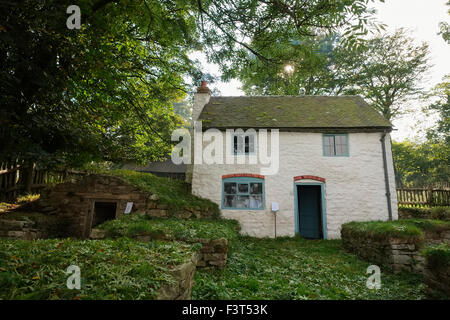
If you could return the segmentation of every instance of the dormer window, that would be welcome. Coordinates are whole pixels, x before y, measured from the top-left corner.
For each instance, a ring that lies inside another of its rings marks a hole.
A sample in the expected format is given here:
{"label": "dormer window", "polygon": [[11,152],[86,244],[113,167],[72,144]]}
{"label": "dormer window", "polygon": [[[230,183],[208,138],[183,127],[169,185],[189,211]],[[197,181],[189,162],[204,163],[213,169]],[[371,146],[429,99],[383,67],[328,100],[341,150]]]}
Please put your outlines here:
{"label": "dormer window", "polygon": [[234,134],[233,137],[233,154],[236,155],[248,155],[255,154],[255,134]]}

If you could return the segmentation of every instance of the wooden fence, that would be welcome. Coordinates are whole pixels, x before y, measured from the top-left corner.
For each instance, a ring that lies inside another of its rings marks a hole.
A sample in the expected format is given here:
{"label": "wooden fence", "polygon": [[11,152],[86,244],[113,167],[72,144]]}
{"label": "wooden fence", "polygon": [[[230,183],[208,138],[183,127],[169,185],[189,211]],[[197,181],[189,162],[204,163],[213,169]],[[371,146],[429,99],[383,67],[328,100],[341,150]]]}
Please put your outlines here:
{"label": "wooden fence", "polygon": [[442,189],[420,188],[397,188],[397,196],[399,205],[404,205],[418,207],[448,206],[450,205],[450,189]]}
{"label": "wooden fence", "polygon": [[[17,161],[12,163],[0,163],[0,201],[9,201],[14,199],[19,195],[25,192],[27,188],[26,184],[29,183],[28,190],[33,193],[38,193],[47,185],[53,183],[57,183],[65,181],[68,178],[83,175],[86,173],[64,170],[36,170],[34,167],[30,177],[24,177],[28,174]],[[30,179],[27,183],[27,178]]]}

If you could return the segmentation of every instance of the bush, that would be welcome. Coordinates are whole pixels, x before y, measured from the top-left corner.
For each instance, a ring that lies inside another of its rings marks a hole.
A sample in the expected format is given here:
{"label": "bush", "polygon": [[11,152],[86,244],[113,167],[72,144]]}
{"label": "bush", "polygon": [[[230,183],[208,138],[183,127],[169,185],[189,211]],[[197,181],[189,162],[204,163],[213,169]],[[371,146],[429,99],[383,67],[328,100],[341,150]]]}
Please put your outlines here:
{"label": "bush", "polygon": [[[189,260],[194,252],[191,245],[174,242],[166,243],[157,241],[145,243],[123,238],[116,240],[93,241],[89,240],[37,240],[33,241],[19,240],[0,240],[0,299],[155,299],[158,290],[162,285],[171,283],[174,279],[170,269]],[[65,273],[69,265],[77,265],[81,272],[81,290],[71,290],[66,287],[66,281],[69,276]]]}
{"label": "bush", "polygon": [[[431,214],[431,209],[429,208],[413,207],[399,206],[398,211],[399,209],[399,216],[401,216],[406,215],[407,217],[416,218],[429,218]],[[404,217],[400,217],[398,218],[402,218]],[[403,215],[401,214],[404,213]]]}
{"label": "bush", "polygon": [[152,238],[157,239],[168,237],[172,239],[187,241],[197,238],[204,238],[213,239],[222,238],[233,239],[238,236],[240,227],[238,221],[227,219],[207,220],[209,219],[190,219],[186,220],[173,218],[163,219],[165,218],[151,218],[144,216],[134,215],[124,215],[119,219],[108,221],[97,227],[106,231],[106,236],[114,238],[125,236],[128,237],[134,237],[137,235],[146,235]]}
{"label": "bush", "polygon": [[450,207],[446,207],[440,206],[442,207],[433,207],[431,210],[431,216],[433,219],[446,220],[450,220]]}
{"label": "bush", "polygon": [[445,243],[441,243],[443,244],[428,247],[424,250],[422,254],[426,257],[427,265],[432,268],[438,268],[436,269],[446,268],[450,268],[450,245]]}

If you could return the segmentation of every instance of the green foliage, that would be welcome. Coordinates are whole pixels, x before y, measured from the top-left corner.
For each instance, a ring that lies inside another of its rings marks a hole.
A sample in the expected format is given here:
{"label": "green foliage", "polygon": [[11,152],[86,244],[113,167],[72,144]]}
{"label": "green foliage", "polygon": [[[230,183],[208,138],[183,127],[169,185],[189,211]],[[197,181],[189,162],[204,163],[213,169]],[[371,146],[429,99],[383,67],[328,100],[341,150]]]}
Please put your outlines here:
{"label": "green foliage", "polygon": [[108,237],[122,237],[124,236],[132,238],[138,235],[146,235],[153,236],[155,239],[163,237],[183,241],[191,241],[197,238],[205,238],[209,239],[226,238],[230,240],[236,238],[239,232],[239,224],[237,221],[228,219],[208,220],[204,219],[179,219],[171,218],[167,219],[159,218],[150,218],[133,214],[124,216],[119,219],[108,221],[98,226],[99,229],[105,230]]}
{"label": "green foliage", "polygon": [[450,207],[440,206],[438,207],[433,207],[431,210],[431,216],[433,219],[444,220],[450,220]]}
{"label": "green foliage", "polygon": [[[443,36],[442,37],[449,45],[450,43],[450,24],[447,22],[440,22],[439,25],[440,30],[438,34]],[[450,1],[447,1],[447,6],[450,6]],[[447,12],[448,12],[450,16],[450,8]]]}
{"label": "green foliage", "polygon": [[427,218],[431,217],[431,210],[430,208],[412,207],[403,206],[399,206],[398,210],[401,211],[408,213],[411,216],[415,218]]}
{"label": "green foliage", "polygon": [[450,74],[445,76],[443,82],[442,82],[435,86],[434,90],[432,92],[432,96],[438,99],[432,104],[428,106],[424,110],[427,115],[433,113],[438,115],[437,125],[427,130],[427,139],[434,143],[441,144],[445,147],[443,153],[446,157],[447,162],[449,161],[450,147],[449,148],[450,142]]}
{"label": "green foliage", "polygon": [[368,100],[374,108],[384,115],[386,119],[391,120],[403,112],[403,104],[409,99],[422,92],[419,84],[423,74],[428,69],[428,58],[429,50],[426,44],[416,45],[412,38],[408,37],[405,31],[401,29],[392,34],[379,34],[371,38],[358,48],[348,47],[342,36],[336,35],[325,35],[315,39],[303,39],[299,42],[276,43],[268,48],[271,55],[281,56],[276,62],[270,64],[255,60],[242,65],[238,76],[244,84],[243,89],[248,94],[297,95],[306,94],[321,95],[359,94]]}
{"label": "green foliage", "polygon": [[165,156],[170,149],[170,133],[182,120],[173,113],[172,102],[184,98],[186,85],[183,77],[196,73],[196,69],[187,56],[187,52],[197,47],[195,18],[188,12],[190,5],[181,1],[171,2],[143,1],[80,1],[76,4],[81,8],[82,29],[70,31],[66,26],[66,9],[72,3],[67,0],[53,0],[47,1],[21,0],[13,4],[1,4],[0,27],[1,95],[4,99],[1,106],[0,133],[3,151],[0,157],[39,162],[41,166],[78,165],[91,160],[137,161],[143,162]]}
{"label": "green foliage", "polygon": [[450,245],[445,243],[441,244],[427,247],[422,253],[426,258],[427,265],[431,267],[431,268],[442,269],[442,268],[446,269],[450,268]]}
{"label": "green foliage", "polygon": [[179,180],[156,176],[150,173],[145,173],[127,170],[117,169],[113,170],[101,170],[96,172],[117,176],[120,177],[144,191],[152,194],[156,194],[162,203],[167,204],[169,208],[175,210],[179,209],[192,208],[206,209],[211,211],[217,219],[220,215],[220,211],[218,205],[210,200],[198,197],[191,193],[189,184],[183,181]]}
{"label": "green foliage", "polygon": [[450,146],[444,142],[432,141],[429,140],[422,143],[408,141],[398,142],[392,141],[392,151],[397,185],[410,186],[429,186],[443,182],[447,182],[450,168]]}
{"label": "green foliage", "polygon": [[343,251],[340,240],[307,240],[299,238],[260,239],[243,237],[231,242],[231,246],[228,257],[227,268],[223,270],[197,270],[192,295],[192,299],[329,299],[421,299],[423,286],[421,276],[410,274],[395,274],[382,273],[382,285],[380,290],[371,290],[366,287],[368,264],[354,256]]}
{"label": "green foliage", "polygon": [[263,52],[257,52],[265,45],[272,45],[278,41],[285,43],[292,38],[316,35],[329,30],[343,29],[349,42],[356,41],[372,24],[368,0],[347,0],[330,3],[326,1],[288,2],[284,6],[274,2],[265,3],[255,0],[221,1],[144,0],[100,1],[81,0],[77,2],[81,12],[81,30],[70,30],[66,27],[67,7],[73,3],[68,0],[20,0],[0,3],[0,81],[1,111],[0,126],[1,158],[25,160],[29,164],[37,161],[40,166],[76,166],[94,160],[106,160],[120,162],[158,160],[167,155],[171,146],[170,134],[183,120],[173,112],[173,104],[180,101],[202,75],[198,62],[188,57],[194,50],[204,50],[210,60],[219,63],[224,71],[234,68],[249,59],[245,54],[249,51],[260,59],[267,60]]}
{"label": "green foliage", "polygon": [[[52,299],[154,299],[157,291],[161,286],[173,282],[173,277],[170,272],[170,268],[188,261],[193,253],[191,246],[177,242],[165,243],[156,241],[148,243],[143,243],[123,238],[116,240],[93,241],[63,240],[38,240],[34,241],[16,240],[0,240],[0,299]],[[66,281],[69,276],[65,272],[69,265],[76,265],[80,267],[81,275],[81,290],[75,289],[71,290],[66,287]]]}

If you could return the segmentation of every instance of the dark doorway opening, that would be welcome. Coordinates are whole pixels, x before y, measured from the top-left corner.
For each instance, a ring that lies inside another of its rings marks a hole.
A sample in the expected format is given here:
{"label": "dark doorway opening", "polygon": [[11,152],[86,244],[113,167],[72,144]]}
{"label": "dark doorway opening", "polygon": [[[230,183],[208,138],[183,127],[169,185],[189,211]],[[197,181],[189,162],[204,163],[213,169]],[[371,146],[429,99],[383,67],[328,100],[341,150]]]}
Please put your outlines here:
{"label": "dark doorway opening", "polygon": [[94,207],[94,214],[92,224],[92,228],[93,228],[102,223],[106,221],[115,219],[116,217],[116,212],[117,204],[114,202],[95,202]]}
{"label": "dark doorway opening", "polygon": [[298,222],[299,224],[298,229],[301,236],[305,238],[316,239],[323,239],[322,204],[321,186],[317,185],[298,185],[297,188],[298,210],[299,217]]}

